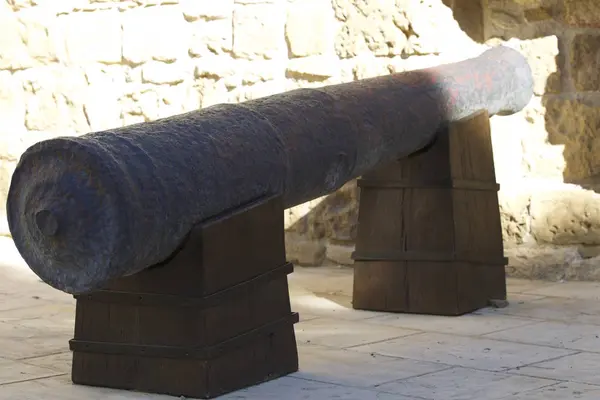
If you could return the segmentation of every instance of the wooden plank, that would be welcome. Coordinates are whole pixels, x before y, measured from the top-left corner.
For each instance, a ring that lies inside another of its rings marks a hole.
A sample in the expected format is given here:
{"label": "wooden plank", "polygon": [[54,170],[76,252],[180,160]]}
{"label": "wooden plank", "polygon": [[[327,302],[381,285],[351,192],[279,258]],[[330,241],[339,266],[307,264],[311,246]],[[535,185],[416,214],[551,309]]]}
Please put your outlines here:
{"label": "wooden plank", "polygon": [[448,315],[457,315],[485,306],[489,299],[503,299],[506,295],[502,235],[488,114],[484,111],[450,125],[448,129],[440,132],[432,144],[418,153],[370,172],[359,181],[360,189],[359,220],[356,245],[353,302],[355,308],[395,312],[412,312]]}
{"label": "wooden plank", "polygon": [[298,315],[291,312],[287,276],[294,268],[285,259],[282,198],[270,198],[208,221],[194,229],[178,253],[160,265],[113,282],[103,291],[77,296],[75,334],[70,344],[73,351],[72,379],[75,383],[192,397],[209,398],[296,371],[299,365],[293,327]]}
{"label": "wooden plank", "polygon": [[72,379],[75,384],[106,387],[194,398],[210,398],[298,371],[298,356],[293,325],[281,326],[278,330],[257,337],[250,345],[237,348],[213,360],[206,360],[146,357],[127,355],[74,352]]}

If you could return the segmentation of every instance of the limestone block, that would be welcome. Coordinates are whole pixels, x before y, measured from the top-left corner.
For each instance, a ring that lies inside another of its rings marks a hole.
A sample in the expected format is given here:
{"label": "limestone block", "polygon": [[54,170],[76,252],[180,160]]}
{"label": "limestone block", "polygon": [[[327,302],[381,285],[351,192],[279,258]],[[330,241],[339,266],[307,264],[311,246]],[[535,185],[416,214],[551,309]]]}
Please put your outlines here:
{"label": "limestone block", "polygon": [[524,15],[527,22],[536,22],[547,21],[551,20],[555,18],[554,11],[552,7],[546,7],[542,6],[538,7],[524,10]]}
{"label": "limestone block", "polygon": [[253,85],[257,83],[283,79],[285,75],[285,61],[275,60],[258,60],[250,62],[243,60],[237,60],[236,64],[236,71],[243,76],[241,76],[241,84],[246,85]]}
{"label": "limestone block", "polygon": [[581,100],[550,96],[545,99],[546,110],[545,119],[549,142],[554,145],[561,145],[564,149],[563,153],[565,162],[564,178],[568,182],[584,182],[597,176],[600,172],[600,159],[598,155],[600,151],[600,137],[597,130],[600,125],[600,106]]}
{"label": "limestone block", "polygon": [[323,242],[311,240],[296,234],[287,232],[285,236],[285,243],[287,260],[295,264],[303,266],[318,266],[322,264],[325,259],[326,249],[325,245]]}
{"label": "limestone block", "polygon": [[596,0],[564,0],[564,19],[568,24],[581,27],[600,27],[600,3]]}
{"label": "limestone block", "polygon": [[51,27],[54,15],[49,15],[34,9],[28,9],[19,13],[9,12],[0,13],[0,69],[22,69],[49,62],[56,60],[55,48],[53,42],[49,36],[48,31]]}
{"label": "limestone block", "polygon": [[554,281],[559,281],[565,279],[572,279],[575,274],[573,272],[577,269],[577,264],[582,261],[577,251],[577,248],[572,246],[518,246],[505,249],[505,256],[509,258],[509,263],[506,269],[508,277],[527,279],[538,279]]}
{"label": "limestone block", "polygon": [[234,5],[234,0],[220,0],[216,1],[212,0],[181,0],[180,3],[186,20],[191,21],[195,21],[201,19],[208,20],[231,19]]}
{"label": "limestone block", "polygon": [[20,130],[22,131],[15,131],[2,135],[0,142],[0,152],[1,156],[0,159],[7,161],[18,161],[23,152],[28,148],[39,141],[50,139],[58,135],[47,132],[29,131]]}
{"label": "limestone block", "polygon": [[330,56],[315,56],[296,58],[289,60],[286,73],[287,72],[288,76],[294,76],[301,77],[308,80],[326,78],[331,77],[337,74],[339,70],[339,59],[332,55]]}
{"label": "limestone block", "polygon": [[190,28],[191,32],[190,47],[189,51],[192,56],[206,57],[214,54],[221,55],[232,51],[233,47],[233,28],[231,19],[217,19],[208,21],[201,20],[191,23]]}
{"label": "limestone block", "polygon": [[261,82],[252,85],[239,88],[239,89],[231,99],[235,102],[241,102],[260,98],[284,92],[285,90],[285,81],[281,79]]}
{"label": "limestone block", "polygon": [[89,85],[111,85],[119,88],[120,92],[124,92],[127,79],[127,75],[131,73],[131,67],[119,64],[117,65],[91,64],[84,67],[86,79]]}
{"label": "limestone block", "polygon": [[[563,182],[563,175],[566,165],[563,154],[564,146],[559,144],[554,144],[548,141],[548,134],[546,126],[546,111],[540,97],[534,97],[528,106],[521,112],[509,117],[493,117],[493,138],[501,136],[503,132],[508,132],[512,135],[521,137],[521,148],[513,148],[512,156],[509,149],[501,154],[494,147],[497,165],[501,165],[501,170],[505,171],[508,166],[513,166],[514,170],[519,171],[518,175],[524,175],[531,178],[549,178],[559,182]],[[522,169],[517,164],[513,154],[520,154],[522,158]],[[510,175],[505,175],[502,180],[510,183]],[[496,124],[504,124],[504,130],[497,129]],[[514,173],[513,178],[518,176]]]}
{"label": "limestone block", "polygon": [[341,58],[350,58],[362,54],[370,52],[378,56],[389,56],[402,54],[407,45],[407,38],[405,33],[409,31],[409,23],[400,8],[396,6],[395,0],[384,0],[372,2],[367,2],[359,0],[334,0],[333,4],[336,17],[343,22],[335,37],[335,51]]}
{"label": "limestone block", "polygon": [[194,88],[191,83],[184,82],[180,84],[168,86],[157,87],[156,90],[158,97],[158,108],[159,118],[162,118],[183,113],[187,111],[191,111],[200,108],[200,103],[201,97],[199,96],[197,88]]}
{"label": "limestone block", "polygon": [[212,56],[210,57],[203,57],[195,64],[194,76],[197,78],[207,78],[217,80],[226,77],[234,76],[238,70],[238,63],[228,56]]}
{"label": "limestone block", "polygon": [[147,121],[152,121],[158,119],[160,115],[159,108],[159,96],[157,92],[156,88],[150,88],[145,90],[140,93],[133,99],[137,101],[137,104],[140,111]]}
{"label": "limestone block", "polygon": [[461,28],[469,37],[478,42],[482,42],[486,40],[485,33],[485,22],[486,18],[485,9],[486,3],[481,0],[453,0],[452,10],[454,17],[459,24]]}
{"label": "limestone block", "polygon": [[374,57],[356,57],[356,64],[353,69],[353,74],[356,79],[365,79],[380,76],[387,75],[393,72],[398,72],[400,71],[395,71],[391,64],[390,58]]}
{"label": "limestone block", "polygon": [[[600,90],[600,34],[579,34],[574,37],[571,47],[570,60],[573,80],[578,91],[596,91]],[[600,16],[598,16],[598,23],[600,28]],[[600,12],[600,3],[598,3],[598,12]]]}
{"label": "limestone block", "polygon": [[523,162],[524,154],[522,144],[522,138],[528,133],[530,124],[523,118],[523,112],[514,115],[499,117],[495,116],[490,119],[491,133],[495,169],[497,181],[504,185],[504,183],[509,184],[523,176]]}
{"label": "limestone block", "polygon": [[529,233],[529,216],[530,194],[521,190],[513,190],[509,187],[508,189],[502,190],[498,193],[499,207],[503,232],[503,239],[506,244],[519,244],[524,243],[526,238]]}
{"label": "limestone block", "polygon": [[17,132],[25,130],[25,95],[21,81],[8,71],[0,71],[0,135],[13,135]]}
{"label": "limestone block", "polygon": [[230,92],[226,86],[224,80],[215,81],[207,79],[203,81],[201,108],[205,108],[216,104],[225,103],[231,103],[231,97]]}
{"label": "limestone block", "polygon": [[26,114],[25,121],[27,129],[35,131],[42,131],[60,134],[86,133],[90,130],[84,110],[84,103],[87,97],[87,83],[83,68],[78,68],[53,65],[31,68],[15,74],[23,81],[26,94]]}
{"label": "limestone block", "polygon": [[263,58],[272,59],[278,56],[284,56],[287,50],[285,43],[285,10],[282,4],[251,4],[247,5],[239,5],[235,7],[233,17],[233,51],[236,57],[251,59]]}
{"label": "limestone block", "polygon": [[595,258],[600,256],[600,246],[595,245],[589,246],[581,245],[583,246],[578,246],[578,252],[580,256],[584,259]]}
{"label": "limestone block", "polygon": [[144,83],[161,84],[175,84],[180,83],[187,79],[192,77],[192,70],[193,68],[191,63],[183,61],[179,61],[172,63],[166,63],[158,61],[148,61],[142,67],[142,80]]}
{"label": "limestone block", "polygon": [[123,18],[123,58],[130,63],[139,64],[152,59],[159,61],[173,61],[187,57],[188,53],[190,37],[190,31],[181,11],[177,6],[162,6],[131,10],[124,13]]}
{"label": "limestone block", "polygon": [[525,22],[525,17],[522,4],[514,1],[500,0],[488,0],[487,8],[488,8],[486,24],[487,24],[487,35],[490,37],[504,37],[509,36]]}
{"label": "limestone block", "polygon": [[593,245],[600,244],[600,195],[592,191],[571,189],[567,190],[539,191],[532,194],[530,210],[532,219],[531,224],[531,232],[538,242],[560,245],[581,244]]}
{"label": "limestone block", "polygon": [[59,16],[55,28],[55,39],[58,43],[57,50],[60,61],[67,63],[78,65],[97,62],[108,63],[121,63],[121,14],[116,10],[105,10],[105,11],[73,13]]}
{"label": "limestone block", "polygon": [[303,57],[328,53],[333,51],[335,27],[335,19],[333,9],[329,1],[315,0],[304,1],[302,0],[293,2],[288,6],[286,28],[286,37],[291,54],[296,57]]}
{"label": "limestone block", "polygon": [[356,246],[348,244],[340,244],[328,243],[326,247],[326,257],[327,259],[340,265],[353,265],[354,261],[352,258],[352,254]]}
{"label": "limestone block", "polygon": [[114,84],[100,83],[89,85],[87,92],[87,97],[84,104],[84,111],[92,131],[106,130],[122,126],[121,119],[121,109],[118,101],[120,93],[119,86]]}
{"label": "limestone block", "polygon": [[128,113],[123,113],[121,118],[122,124],[123,126],[127,126],[136,124],[146,122],[146,118],[142,115],[136,115],[138,114],[133,115]]}
{"label": "limestone block", "polygon": [[575,260],[570,264],[566,268],[564,273],[565,277],[564,279],[570,281],[593,281],[597,282],[600,281],[600,268],[597,267],[600,265],[600,257],[594,257],[586,259]]}
{"label": "limestone block", "polygon": [[[139,5],[147,6],[168,5],[177,4],[181,1],[177,0],[133,0]],[[119,0],[122,1],[124,0]]]}
{"label": "limestone block", "polygon": [[234,4],[245,4],[243,5],[250,4],[272,4],[277,3],[282,1],[280,0],[234,0]]}
{"label": "limestone block", "polygon": [[406,19],[410,22],[410,32],[407,52],[410,54],[426,54],[451,53],[463,55],[466,57],[476,55],[481,51],[480,45],[468,36],[454,17],[452,9],[443,4],[440,0],[408,1],[405,8]]}
{"label": "limestone block", "polygon": [[312,202],[309,206],[299,211],[295,221],[289,220],[286,228],[290,231],[296,232],[312,240],[329,239],[338,242],[350,242],[355,241],[358,217],[358,200],[359,192],[355,180],[349,182],[337,191],[316,201]]}

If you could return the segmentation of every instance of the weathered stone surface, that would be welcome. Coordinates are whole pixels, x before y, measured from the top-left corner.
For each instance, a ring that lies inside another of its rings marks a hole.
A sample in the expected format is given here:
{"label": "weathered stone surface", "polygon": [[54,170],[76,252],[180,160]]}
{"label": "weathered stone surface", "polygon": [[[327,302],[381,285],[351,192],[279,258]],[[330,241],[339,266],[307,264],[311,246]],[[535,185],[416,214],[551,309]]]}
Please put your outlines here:
{"label": "weathered stone surface", "polygon": [[531,216],[531,230],[534,237],[540,242],[558,245],[571,245],[582,244],[593,245],[600,244],[600,195],[591,191],[572,189],[574,190],[538,191],[532,194],[530,210]]}
{"label": "weathered stone surface", "polygon": [[600,3],[596,0],[565,0],[564,5],[565,21],[569,24],[581,27],[600,27]]}
{"label": "weathered stone surface", "polygon": [[312,0],[308,1],[303,0],[293,2],[288,6],[286,28],[286,37],[291,55],[298,57],[302,57],[322,54],[333,52],[335,25],[334,26],[335,19],[332,7],[330,1]]}
{"label": "weathered stone surface", "polygon": [[501,221],[503,232],[503,237],[505,244],[522,244],[529,233],[529,213],[530,195],[521,191],[513,191],[509,190],[501,190],[498,195],[499,199]]}
{"label": "weathered stone surface", "polygon": [[356,230],[358,218],[358,202],[359,190],[355,181],[350,181],[339,190],[332,194],[326,196],[312,207],[305,211],[303,215],[292,224],[288,226],[289,230],[301,234],[310,239],[328,239],[340,242],[346,242],[353,241],[356,237]]}
{"label": "weathered stone surface", "polygon": [[351,258],[355,248],[353,245],[348,245],[340,244],[328,243],[326,247],[326,257],[328,260],[340,265],[353,265],[355,261]]}
{"label": "weathered stone surface", "polygon": [[484,42],[486,38],[484,28],[486,15],[485,14],[485,5],[483,1],[463,0],[453,0],[452,9],[454,17],[459,23],[461,28],[469,37],[478,42]]}
{"label": "weathered stone surface", "polygon": [[387,75],[394,71],[392,64],[389,58],[375,57],[357,57],[356,64],[353,69],[353,72],[355,79],[365,79],[373,77]]}
{"label": "weathered stone surface", "polygon": [[221,0],[217,1],[209,0],[181,0],[180,2],[184,16],[189,21],[195,21],[201,19],[208,20],[231,19],[234,5],[234,0]]}
{"label": "weathered stone surface", "polygon": [[405,20],[410,22],[410,28],[408,37],[407,54],[416,54],[457,53],[467,57],[471,55],[476,55],[479,51],[479,45],[465,33],[453,16],[453,11],[439,0],[408,1],[405,6]]}
{"label": "weathered stone surface", "polygon": [[205,108],[209,106],[221,103],[232,103],[230,90],[226,85],[224,80],[215,81],[211,80],[204,80],[203,82],[201,107]]}
{"label": "weathered stone surface", "polygon": [[334,0],[333,4],[336,17],[343,22],[341,27],[336,36],[335,43],[335,48],[338,55],[343,58],[348,58],[369,52],[378,56],[401,55],[408,44],[406,35],[409,31],[409,23],[401,9],[396,6],[395,0],[387,0],[375,2],[367,2],[359,0]]}
{"label": "weathered stone surface", "polygon": [[120,94],[119,87],[115,85],[101,84],[93,84],[88,87],[87,92],[87,97],[84,104],[84,111],[91,130],[94,131],[109,129],[122,126],[121,119],[121,109],[118,101]]}
{"label": "weathered stone surface", "polygon": [[221,55],[232,51],[233,47],[233,28],[231,19],[217,19],[208,21],[197,21],[191,24],[191,35],[189,53],[193,56],[207,57],[214,54]]}
{"label": "weathered stone surface", "polygon": [[318,79],[327,78],[336,75],[339,70],[337,57],[331,56],[312,56],[310,57],[295,58],[289,60],[287,68],[287,75],[290,76],[307,79]]}
{"label": "weathered stone surface", "polygon": [[243,6],[236,6],[233,16],[233,52],[237,57],[250,59],[263,58],[271,59],[285,54],[286,50],[284,30],[285,32],[285,10],[282,4],[254,4]]}
{"label": "weathered stone surface", "polygon": [[286,255],[288,261],[303,266],[318,266],[322,264],[325,259],[326,249],[324,242],[311,240],[292,233],[287,232],[285,237]]}
{"label": "weathered stone surface", "polygon": [[184,81],[192,76],[192,65],[188,62],[181,61],[173,63],[166,63],[158,61],[151,61],[145,63],[142,67],[142,81],[146,83],[161,84],[176,84]]}
{"label": "weathered stone surface", "polygon": [[544,247],[536,246],[519,246],[505,249],[505,256],[509,258],[509,263],[506,269],[507,275],[514,278],[535,279],[558,281],[569,278],[573,278],[574,273],[568,273],[568,271],[573,265],[581,260],[576,247],[569,246],[555,247],[548,246]]}
{"label": "weathered stone surface", "polygon": [[180,84],[168,86],[163,86],[156,89],[158,100],[158,112],[159,118],[164,118],[169,116],[183,113],[189,111],[195,110],[200,108],[200,102],[202,97],[199,88],[185,82]]}
{"label": "weathered stone surface", "polygon": [[549,96],[545,99],[546,111],[545,116],[549,142],[554,145],[560,145],[564,147],[563,155],[566,165],[563,173],[566,182],[578,182],[582,183],[594,178],[600,173],[600,137],[597,130],[600,125],[600,106],[580,100]]}
{"label": "weathered stone surface", "polygon": [[[600,34],[579,34],[574,37],[571,47],[571,64],[572,74],[576,89],[579,91],[596,91],[600,90]],[[600,5],[597,7],[600,9]]]}
{"label": "weathered stone surface", "polygon": [[600,257],[587,258],[589,259],[574,260],[573,262],[566,266],[564,273],[565,280],[570,281],[600,281]]}
{"label": "weathered stone surface", "polygon": [[87,83],[83,69],[70,68],[57,66],[49,66],[32,68],[16,74],[23,81],[27,96],[26,105],[26,128],[35,131],[43,131],[63,134],[80,133],[85,133],[89,131],[89,127],[83,106],[87,95]]}
{"label": "weathered stone surface", "polygon": [[600,256],[600,246],[595,245],[589,246],[588,246],[583,245],[578,247],[578,252],[580,256],[584,259],[595,258]]}
{"label": "weathered stone surface", "polygon": [[231,100],[235,102],[241,102],[273,95],[285,91],[285,81],[282,79],[277,79],[264,82],[260,82],[247,86],[243,86],[232,92]]}
{"label": "weathered stone surface", "polygon": [[[563,154],[563,146],[549,143],[546,125],[546,112],[540,97],[534,97],[528,106],[518,115],[505,118],[493,118],[494,123],[500,123],[500,127],[493,126],[497,131],[492,132],[501,136],[508,133],[521,136],[521,150],[513,149],[522,155],[522,168],[518,165],[508,152],[499,156],[495,150],[496,165],[501,165],[504,169],[512,165],[515,172],[513,179],[524,175],[529,178],[549,178],[558,182],[563,182],[563,173],[566,167]],[[506,184],[511,184],[509,179]]]}
{"label": "weathered stone surface", "polygon": [[529,9],[525,10],[524,13],[526,21],[531,22],[535,22],[546,21],[551,20],[554,16],[553,9],[550,7],[536,7],[538,8]]}
{"label": "weathered stone surface", "polygon": [[523,10],[524,6],[529,6],[518,2],[507,0],[488,0],[487,8],[488,8],[486,24],[488,37],[498,37],[507,39],[513,36],[512,34],[519,26],[525,22],[525,18]]}
{"label": "weathered stone surface", "polygon": [[159,61],[174,61],[178,59],[187,57],[188,53],[190,37],[190,31],[181,11],[177,6],[163,6],[138,9],[125,12],[123,16],[123,58],[130,63],[139,64],[152,59]]}
{"label": "weathered stone surface", "polygon": [[0,12],[0,69],[22,69],[48,62],[55,61],[56,57],[54,43],[49,37],[48,31],[50,28],[52,19],[42,12],[34,9],[29,9],[19,13],[9,12]]}
{"label": "weathered stone surface", "polygon": [[59,16],[55,28],[55,37],[59,44],[57,51],[61,62],[78,65],[96,62],[111,63],[121,63],[121,34],[122,36],[120,13],[116,10],[108,10],[106,11],[73,13]]}
{"label": "weathered stone surface", "polygon": [[492,117],[490,121],[495,171],[497,180],[504,188],[504,185],[510,186],[516,180],[521,178],[523,174],[522,167],[524,157],[522,143],[523,134],[529,127],[527,121],[524,120],[523,115],[514,115],[503,117]]}
{"label": "weathered stone surface", "polygon": [[8,71],[0,71],[0,135],[4,135],[8,136],[25,130],[25,96],[22,83],[19,79],[15,77]]}

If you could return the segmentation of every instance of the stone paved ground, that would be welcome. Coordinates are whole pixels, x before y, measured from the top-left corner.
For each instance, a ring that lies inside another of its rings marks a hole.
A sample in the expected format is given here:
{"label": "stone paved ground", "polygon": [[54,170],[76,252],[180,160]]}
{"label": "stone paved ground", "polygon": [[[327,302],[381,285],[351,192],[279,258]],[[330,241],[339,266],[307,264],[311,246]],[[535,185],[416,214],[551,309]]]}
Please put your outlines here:
{"label": "stone paved ground", "polygon": [[[226,399],[339,399],[352,400],[389,399],[476,400],[509,399],[517,400],[600,399],[600,283],[551,283],[509,280],[510,306],[503,309],[486,309],[458,318],[390,314],[352,311],[350,307],[351,270],[334,268],[298,269],[290,277],[294,309],[300,312],[302,320],[297,326],[301,371],[288,377],[222,397]],[[74,386],[69,382],[70,356],[67,342],[72,336],[74,305],[72,298],[39,282],[24,265],[8,239],[0,240],[0,299],[0,400],[105,400],[130,399],[167,400],[176,398],[112,390]]]}

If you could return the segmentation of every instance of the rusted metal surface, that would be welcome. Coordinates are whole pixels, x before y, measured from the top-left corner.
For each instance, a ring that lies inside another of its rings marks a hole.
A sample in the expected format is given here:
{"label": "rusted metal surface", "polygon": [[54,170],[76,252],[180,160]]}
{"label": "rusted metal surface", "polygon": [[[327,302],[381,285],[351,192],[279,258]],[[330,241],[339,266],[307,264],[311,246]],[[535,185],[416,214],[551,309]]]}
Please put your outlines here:
{"label": "rusted metal surface", "polygon": [[519,112],[532,97],[532,74],[526,60],[517,51],[498,46],[471,60],[429,69],[397,74],[315,89],[300,89],[235,105],[223,104],[169,118],[81,136],[52,139],[35,144],[22,155],[12,179],[7,206],[9,225],[17,247],[32,270],[53,287],[71,293],[80,293],[100,287],[110,279],[138,272],[167,258],[177,249],[195,224],[266,195],[282,195],[287,208],[329,193],[380,164],[411,154],[429,144],[440,126],[467,116],[478,110],[487,110],[490,115]]}

